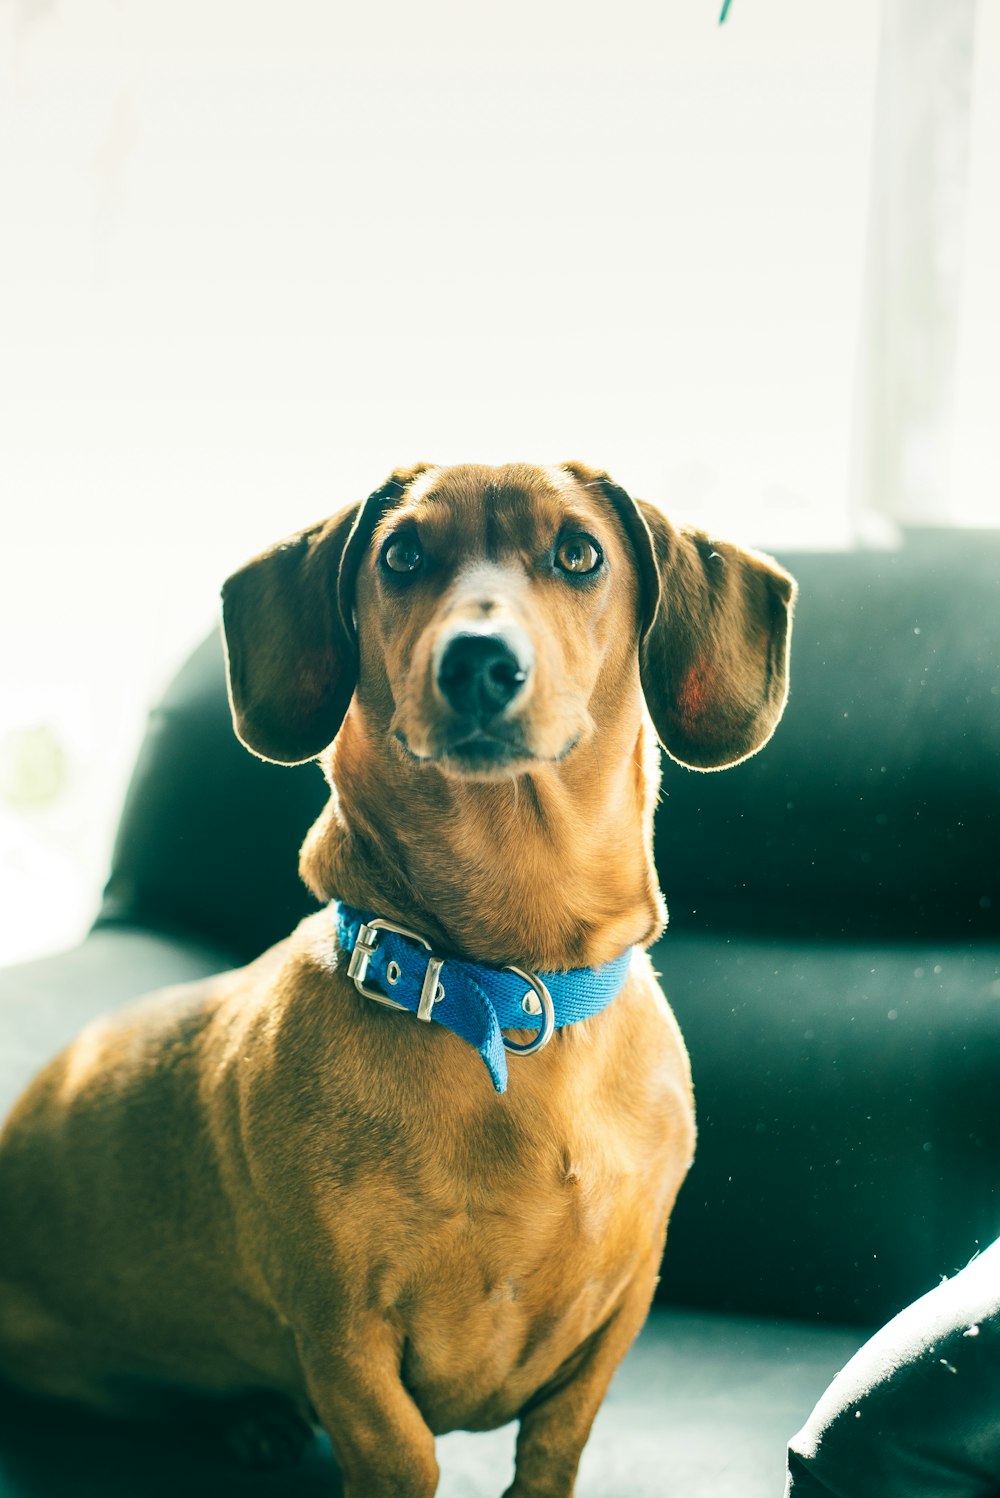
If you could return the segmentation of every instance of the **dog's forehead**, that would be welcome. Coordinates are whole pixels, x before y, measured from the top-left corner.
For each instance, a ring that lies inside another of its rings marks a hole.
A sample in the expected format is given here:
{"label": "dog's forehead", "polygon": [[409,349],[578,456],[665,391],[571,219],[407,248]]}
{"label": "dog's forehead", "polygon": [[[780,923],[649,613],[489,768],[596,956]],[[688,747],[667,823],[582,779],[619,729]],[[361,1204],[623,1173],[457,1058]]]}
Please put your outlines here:
{"label": "dog's forehead", "polygon": [[437,533],[466,549],[492,548],[497,545],[529,546],[543,538],[549,540],[568,519],[597,528],[610,519],[610,509],[602,493],[591,490],[565,469],[515,465],[496,467],[465,465],[453,468],[428,470],[411,483],[400,502],[384,515],[380,530],[395,529],[408,520],[429,536]]}

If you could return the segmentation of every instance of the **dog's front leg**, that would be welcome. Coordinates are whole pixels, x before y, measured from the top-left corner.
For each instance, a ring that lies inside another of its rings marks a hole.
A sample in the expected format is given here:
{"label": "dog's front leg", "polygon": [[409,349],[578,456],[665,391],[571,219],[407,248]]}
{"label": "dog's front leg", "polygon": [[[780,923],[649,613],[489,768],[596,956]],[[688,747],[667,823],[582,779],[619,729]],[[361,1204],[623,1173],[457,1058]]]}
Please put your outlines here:
{"label": "dog's front leg", "polygon": [[353,1329],[348,1347],[339,1338],[334,1351],[325,1338],[312,1338],[299,1348],[311,1401],[331,1441],[343,1479],[343,1498],[431,1498],[437,1489],[439,1473],[432,1434],[400,1378],[400,1352],[398,1340],[378,1321]]}
{"label": "dog's front leg", "polygon": [[503,1498],[572,1498],[578,1465],[593,1423],[613,1375],[646,1318],[656,1282],[658,1258],[635,1275],[613,1316],[590,1338],[580,1359],[567,1377],[557,1379],[550,1392],[544,1392],[521,1414],[516,1449],[515,1478]]}

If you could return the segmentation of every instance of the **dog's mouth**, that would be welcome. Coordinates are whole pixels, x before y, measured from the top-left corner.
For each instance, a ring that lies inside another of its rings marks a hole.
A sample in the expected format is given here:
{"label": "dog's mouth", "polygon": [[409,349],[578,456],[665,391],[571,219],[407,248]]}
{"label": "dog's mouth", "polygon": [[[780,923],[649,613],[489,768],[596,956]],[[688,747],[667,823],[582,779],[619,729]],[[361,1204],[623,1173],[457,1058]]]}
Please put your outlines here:
{"label": "dog's mouth", "polygon": [[483,729],[477,729],[460,737],[454,737],[445,741],[439,758],[460,767],[477,768],[495,768],[508,767],[513,761],[532,760],[536,757],[524,743],[520,735],[507,736],[489,732]]}
{"label": "dog's mouth", "polygon": [[428,754],[419,754],[414,751],[401,730],[396,730],[394,737],[410,760],[425,765],[436,765],[447,773],[474,778],[488,779],[502,773],[509,774],[513,768],[528,770],[533,764],[554,762],[563,759],[577,743],[579,736],[574,736],[556,756],[542,756],[531,749],[519,732],[490,730],[481,727],[473,729],[459,729],[443,736]]}

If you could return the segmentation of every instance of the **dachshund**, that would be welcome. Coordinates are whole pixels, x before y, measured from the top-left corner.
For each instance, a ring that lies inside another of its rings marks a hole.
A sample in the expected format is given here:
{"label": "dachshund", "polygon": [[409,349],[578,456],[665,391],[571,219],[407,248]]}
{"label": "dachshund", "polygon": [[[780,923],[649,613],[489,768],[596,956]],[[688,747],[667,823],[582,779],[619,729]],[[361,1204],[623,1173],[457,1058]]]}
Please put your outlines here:
{"label": "dachshund", "polygon": [[119,1414],[218,1409],[244,1458],[279,1462],[321,1424],[334,1447],[346,1498],[431,1498],[438,1484],[435,1434],[518,1422],[515,1475],[505,1498],[569,1498],[587,1435],[615,1370],[645,1320],[657,1281],[669,1214],[694,1152],[691,1071],[680,1034],[645,952],[666,924],[651,851],[660,751],[699,771],[733,765],[764,746],[784,710],[794,581],[771,559],[675,524],[598,471],[573,463],[557,467],[418,466],[396,472],[371,495],[270,549],[235,572],[222,589],[231,705],[237,735],[253,754],[287,765],[319,758],[332,794],[301,850],[301,876],[324,906],[246,968],[155,995],[91,1025],[27,1088],[0,1137],[0,1376],[19,1387]]}

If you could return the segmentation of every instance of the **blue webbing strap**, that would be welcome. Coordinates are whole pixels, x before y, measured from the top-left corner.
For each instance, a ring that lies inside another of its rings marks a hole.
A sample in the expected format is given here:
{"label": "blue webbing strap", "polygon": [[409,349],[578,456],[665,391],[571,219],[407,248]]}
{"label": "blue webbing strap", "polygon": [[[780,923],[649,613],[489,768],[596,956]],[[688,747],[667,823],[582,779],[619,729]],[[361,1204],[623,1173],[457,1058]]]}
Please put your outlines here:
{"label": "blue webbing strap", "polygon": [[[501,1030],[537,1030],[543,1025],[542,1015],[527,1013],[521,1005],[529,988],[524,979],[508,970],[446,958],[437,977],[444,995],[433,1007],[433,1019],[465,1039],[482,1056],[498,1094],[507,1088],[507,1060]],[[593,1016],[607,1007],[624,985],[634,949],[630,948],[601,967],[536,974],[551,994],[557,1029]],[[420,944],[394,931],[379,929],[376,949],[370,958],[364,983],[415,1015],[418,1007],[429,957],[433,955]],[[346,953],[353,952],[361,927],[375,918],[336,901],[331,905],[340,944]],[[399,972],[395,982],[390,985],[385,972],[391,962]]]}

